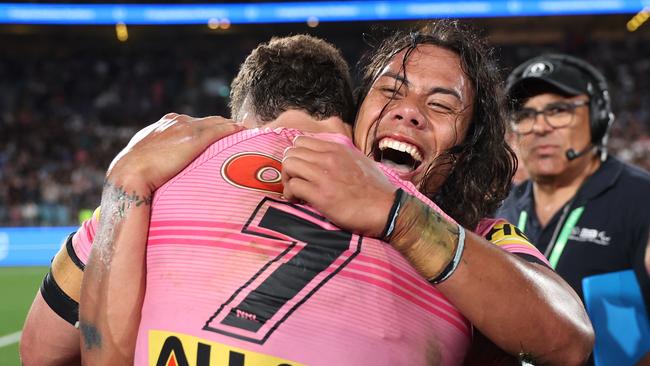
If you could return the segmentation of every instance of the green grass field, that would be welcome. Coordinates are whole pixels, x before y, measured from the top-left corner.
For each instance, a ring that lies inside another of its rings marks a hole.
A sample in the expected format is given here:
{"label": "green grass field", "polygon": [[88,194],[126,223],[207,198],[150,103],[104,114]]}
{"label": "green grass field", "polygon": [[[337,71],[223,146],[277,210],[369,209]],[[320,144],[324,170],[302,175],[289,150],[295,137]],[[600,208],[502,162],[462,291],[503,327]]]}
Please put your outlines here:
{"label": "green grass field", "polygon": [[[22,329],[27,312],[44,276],[49,267],[0,267],[0,289],[3,295],[0,301],[0,339],[6,336],[14,334]],[[10,342],[12,344],[4,345],[0,344],[0,365],[5,366],[19,366],[18,342]]]}

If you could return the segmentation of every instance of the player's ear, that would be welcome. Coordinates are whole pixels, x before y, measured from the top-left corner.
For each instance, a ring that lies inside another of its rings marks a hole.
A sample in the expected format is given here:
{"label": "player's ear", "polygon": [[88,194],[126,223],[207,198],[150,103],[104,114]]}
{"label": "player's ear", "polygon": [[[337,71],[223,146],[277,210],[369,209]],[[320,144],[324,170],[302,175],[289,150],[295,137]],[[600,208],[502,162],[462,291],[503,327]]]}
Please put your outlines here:
{"label": "player's ear", "polygon": [[252,104],[248,94],[239,110],[237,111],[237,115],[232,116],[233,120],[242,125],[247,129],[260,127],[265,123],[259,117],[252,106]]}

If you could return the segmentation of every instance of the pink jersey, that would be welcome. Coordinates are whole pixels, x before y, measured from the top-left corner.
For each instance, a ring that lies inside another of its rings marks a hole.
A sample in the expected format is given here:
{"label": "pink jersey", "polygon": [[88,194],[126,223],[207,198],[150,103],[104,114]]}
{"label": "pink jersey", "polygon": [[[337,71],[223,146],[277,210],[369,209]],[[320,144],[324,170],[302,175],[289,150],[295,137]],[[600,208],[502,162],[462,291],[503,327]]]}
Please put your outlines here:
{"label": "pink jersey", "polygon": [[[157,191],[154,198],[147,250],[147,284],[136,350],[136,365],[457,365],[462,363],[470,341],[470,324],[440,292],[421,277],[399,253],[386,243],[340,230],[308,206],[291,204],[281,199],[280,169],[283,152],[300,132],[288,129],[243,131],[215,143],[183,171]],[[497,236],[515,252],[526,252],[531,247],[505,235],[505,222],[493,220],[482,223],[478,232]],[[85,263],[95,231],[96,219],[82,227],[73,240],[76,255]],[[392,171],[382,167],[389,179],[397,186],[435,207],[409,183],[401,181]],[[544,258],[537,252],[530,255]]]}

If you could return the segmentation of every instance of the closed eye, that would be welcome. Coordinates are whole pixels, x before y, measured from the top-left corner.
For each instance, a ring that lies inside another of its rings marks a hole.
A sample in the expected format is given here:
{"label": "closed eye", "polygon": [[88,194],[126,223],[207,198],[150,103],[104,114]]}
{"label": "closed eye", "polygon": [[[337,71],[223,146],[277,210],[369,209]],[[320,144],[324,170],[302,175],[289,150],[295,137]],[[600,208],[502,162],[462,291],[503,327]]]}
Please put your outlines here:
{"label": "closed eye", "polygon": [[401,95],[400,91],[399,90],[392,87],[384,86],[386,87],[380,87],[379,89],[383,95],[389,98],[400,97]]}
{"label": "closed eye", "polygon": [[379,89],[383,92],[395,93],[397,90],[393,88],[389,87],[382,87]]}
{"label": "closed eye", "polygon": [[431,102],[427,104],[435,110],[437,110],[442,109],[443,111],[452,112],[453,110],[452,108],[444,104],[443,104],[436,102]]}

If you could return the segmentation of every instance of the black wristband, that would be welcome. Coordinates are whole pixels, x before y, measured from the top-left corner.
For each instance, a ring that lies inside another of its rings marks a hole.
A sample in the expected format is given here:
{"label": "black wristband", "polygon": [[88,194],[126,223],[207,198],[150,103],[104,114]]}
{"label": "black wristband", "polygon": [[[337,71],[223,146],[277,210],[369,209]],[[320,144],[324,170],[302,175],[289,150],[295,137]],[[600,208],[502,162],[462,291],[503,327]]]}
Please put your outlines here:
{"label": "black wristband", "polygon": [[398,188],[395,193],[395,197],[384,228],[380,237],[381,240],[387,242],[394,230],[395,226],[395,222],[399,213],[403,196],[406,194],[401,188]]}

